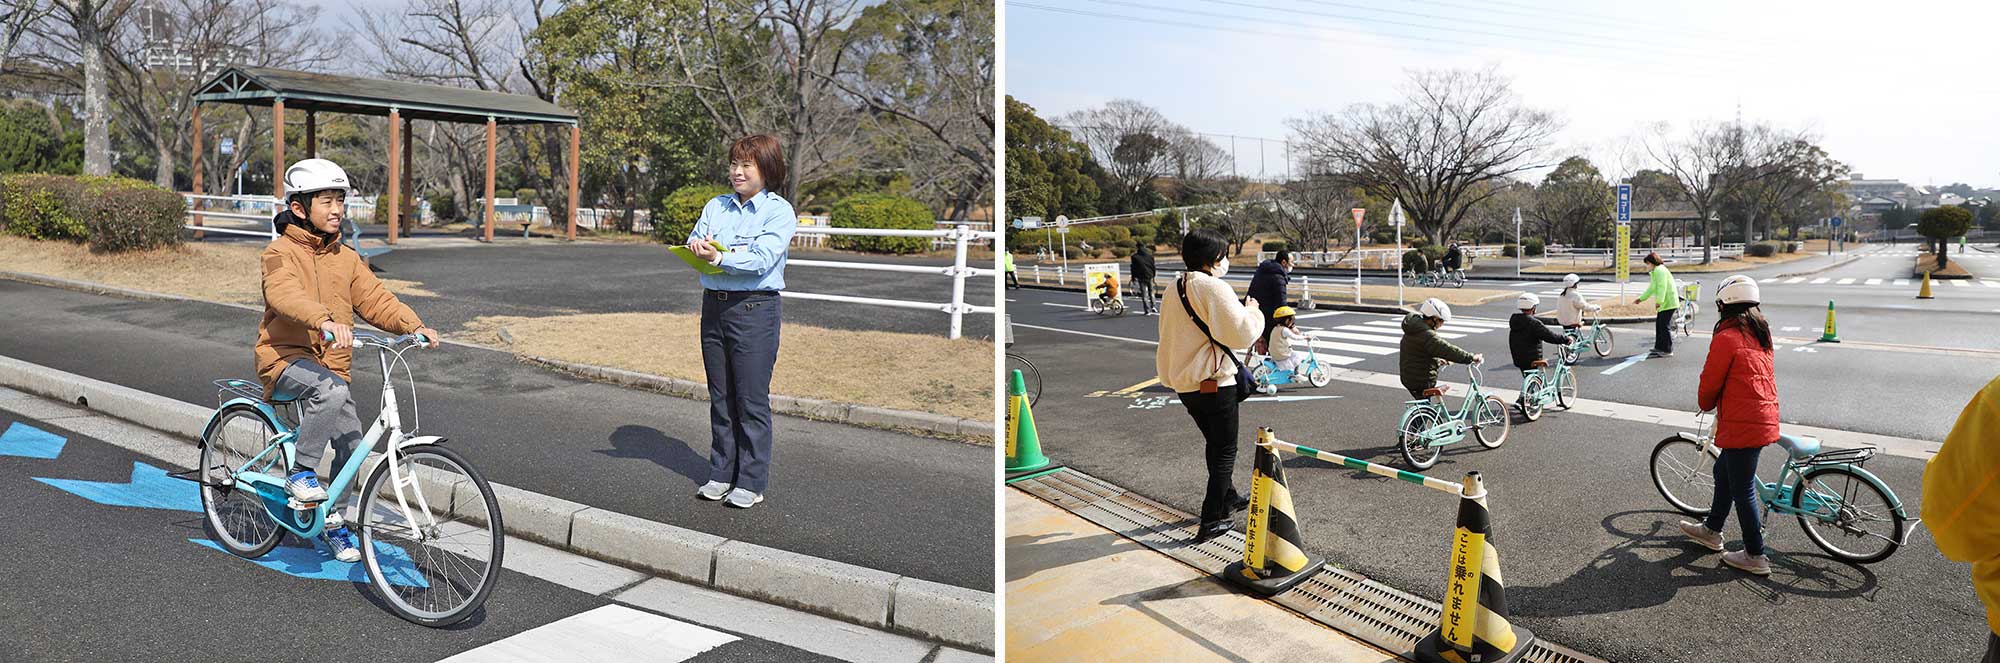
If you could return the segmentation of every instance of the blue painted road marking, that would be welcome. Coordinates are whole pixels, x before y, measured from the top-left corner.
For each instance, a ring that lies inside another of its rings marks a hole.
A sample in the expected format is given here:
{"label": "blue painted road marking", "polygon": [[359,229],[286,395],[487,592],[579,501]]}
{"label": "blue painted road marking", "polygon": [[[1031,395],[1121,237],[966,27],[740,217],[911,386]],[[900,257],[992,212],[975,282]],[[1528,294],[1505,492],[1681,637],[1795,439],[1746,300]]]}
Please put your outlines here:
{"label": "blue painted road marking", "polygon": [[[338,562],[329,554],[314,547],[281,546],[262,557],[248,561],[259,566],[299,578],[368,583],[367,572],[363,564]],[[429,585],[411,562],[407,552],[398,547],[377,541],[375,545],[379,555],[384,575],[392,584],[406,587],[425,588]],[[206,539],[188,539],[193,543],[235,557],[213,541]]]}
{"label": "blue painted road marking", "polygon": [[1624,361],[1601,372],[1602,375],[1613,375],[1637,363],[1647,360],[1649,357],[1649,353],[1641,353],[1627,357]]}
{"label": "blue painted road marking", "polygon": [[36,477],[35,480],[98,503],[108,505],[176,510],[199,513],[203,511],[197,490],[198,484],[168,476],[166,471],[142,462],[134,461],[130,482],[126,483],[113,483]]}
{"label": "blue painted road marking", "polygon": [[23,423],[15,422],[10,425],[4,433],[0,433],[0,455],[6,455],[45,459],[53,459],[58,458],[66,443],[66,438]]}

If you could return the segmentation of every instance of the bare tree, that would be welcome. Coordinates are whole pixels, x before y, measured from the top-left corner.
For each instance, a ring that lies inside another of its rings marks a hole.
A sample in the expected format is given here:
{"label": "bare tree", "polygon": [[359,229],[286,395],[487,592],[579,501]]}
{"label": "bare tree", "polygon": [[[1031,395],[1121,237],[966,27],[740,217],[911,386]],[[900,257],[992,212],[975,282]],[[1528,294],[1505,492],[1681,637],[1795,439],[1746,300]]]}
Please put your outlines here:
{"label": "bare tree", "polygon": [[74,63],[81,63],[80,90],[83,97],[82,109],[84,142],[83,173],[89,175],[107,175],[111,173],[109,78],[106,61],[115,32],[128,14],[137,5],[137,0],[52,0],[50,19],[35,24],[29,29],[45,47],[37,56],[52,71],[65,70]]}
{"label": "bare tree", "polygon": [[[1800,149],[1812,146],[1809,137],[1802,132],[1788,134],[1761,124],[1749,125],[1737,122],[1700,122],[1692,124],[1684,135],[1676,136],[1668,123],[1656,123],[1644,141],[1646,152],[1674,181],[1683,200],[1693,207],[1700,221],[1705,263],[1713,261],[1714,234],[1720,231],[1707,221],[1745,189],[1763,180],[1801,169],[1812,159],[1814,150]],[[1751,227],[1754,214],[1745,214],[1742,219],[1745,242],[1753,238]]]}
{"label": "bare tree", "polygon": [[1121,206],[1127,211],[1149,207],[1156,202],[1160,194],[1157,186],[1164,178],[1174,178],[1179,202],[1188,202],[1192,194],[1204,191],[1209,183],[1229,172],[1229,155],[1208,140],[1169,120],[1156,109],[1134,100],[1118,98],[1100,108],[1078,111],[1059,116],[1054,124],[1069,130],[1088,146],[1117,184]]}
{"label": "bare tree", "polygon": [[1518,100],[1508,80],[1492,69],[1412,72],[1404,101],[1394,105],[1355,104],[1343,112],[1290,120],[1308,172],[1350,174],[1374,197],[1400,199],[1417,229],[1435,242],[1452,232],[1478,203],[1502,189],[1488,184],[1518,173],[1545,166],[1543,154],[1561,124],[1550,112],[1527,107]]}
{"label": "bare tree", "polygon": [[1333,176],[1318,176],[1288,183],[1268,204],[1272,209],[1272,226],[1288,239],[1292,248],[1307,251],[1328,251],[1333,249],[1335,237],[1346,237],[1345,231],[1351,222],[1349,210],[1360,204],[1359,197],[1352,195],[1350,183]]}
{"label": "bare tree", "polygon": [[30,30],[53,10],[48,0],[0,0],[0,73],[6,72],[6,62],[17,46],[28,34]]}

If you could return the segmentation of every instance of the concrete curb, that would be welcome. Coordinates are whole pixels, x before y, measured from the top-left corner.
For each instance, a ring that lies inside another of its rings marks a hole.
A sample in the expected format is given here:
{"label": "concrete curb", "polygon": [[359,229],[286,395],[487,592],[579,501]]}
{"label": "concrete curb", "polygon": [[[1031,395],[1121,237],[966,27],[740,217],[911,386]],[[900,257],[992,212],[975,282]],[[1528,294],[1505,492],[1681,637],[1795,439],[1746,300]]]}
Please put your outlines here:
{"label": "concrete curb", "polygon": [[1802,271],[1775,275],[1769,278],[1788,278],[1811,275],[1821,273],[1847,264],[1863,257],[1862,255],[1852,255],[1828,265],[1813,269]]}
{"label": "concrete curb", "polygon": [[[950,586],[776,549],[647,520],[492,482],[508,534],[560,547],[571,552],[705,586],[859,624],[987,652],[994,651],[995,594]],[[161,431],[192,446],[200,438],[211,411],[196,405],[0,355],[0,384]]]}
{"label": "concrete curb", "polygon": [[[994,425],[988,422],[941,415],[773,394],[770,398],[773,412],[860,427],[877,428],[985,445],[992,445]],[[587,379],[697,400],[706,400],[708,387],[703,383],[657,376],[608,367],[575,363],[516,353],[508,349],[448,339],[444,344],[506,353],[532,363]],[[89,282],[0,270],[0,278],[51,287],[151,301],[198,302],[260,312],[260,307],[123,288]],[[512,335],[502,326],[497,335],[507,343],[514,343]]]}
{"label": "concrete curb", "polygon": [[[957,440],[992,443],[992,423],[948,416],[774,394],[769,397],[773,412],[811,419],[864,427],[889,429]],[[523,361],[589,379],[696,400],[708,400],[707,384],[609,367],[570,362],[525,354],[515,354]]]}

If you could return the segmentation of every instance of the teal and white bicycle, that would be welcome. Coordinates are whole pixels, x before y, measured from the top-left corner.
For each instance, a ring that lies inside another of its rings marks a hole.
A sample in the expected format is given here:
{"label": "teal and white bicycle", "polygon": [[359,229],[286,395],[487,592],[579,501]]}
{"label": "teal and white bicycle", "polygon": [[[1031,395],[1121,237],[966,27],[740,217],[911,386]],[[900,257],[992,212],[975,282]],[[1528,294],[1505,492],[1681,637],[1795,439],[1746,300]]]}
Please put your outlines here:
{"label": "teal and white bicycle", "polygon": [[[398,365],[409,378],[414,416],[415,381],[402,354],[429,341],[420,335],[388,337],[355,330],[355,348],[377,348],[383,375],[380,411],[348,460],[331,479],[327,500],[298,511],[290,507],[284,484],[296,452],[297,394],[265,394],[258,383],[235,379],[215,380],[221,405],[212,416],[199,443],[200,465],[192,478],[199,483],[205,530],[228,552],[253,560],[273,550],[287,532],[309,541],[349,520],[335,507],[360,479],[358,516],[353,517],[369,585],[400,617],[423,626],[442,627],[460,622],[476,612],[494,589],[502,564],[504,529],[494,493],[482,475],[439,436],[417,436],[403,429],[392,375]],[[379,442],[384,453],[373,456]]]}
{"label": "teal and white bicycle", "polygon": [[1613,347],[1614,339],[1612,329],[1601,321],[1601,314],[1594,313],[1588,331],[1576,330],[1565,330],[1565,335],[1573,341],[1562,348],[1561,363],[1572,366],[1579,360],[1584,349],[1589,348],[1601,359],[1609,356]]}
{"label": "teal and white bicycle", "polygon": [[[1777,445],[1787,453],[1777,482],[1766,482],[1754,476],[1763,510],[1762,522],[1768,527],[1771,513],[1796,516],[1811,541],[1834,557],[1854,563],[1871,563],[1885,559],[1906,542],[1912,527],[1906,526],[1907,512],[1893,491],[1861,465],[1876,454],[1875,446],[1824,451],[1816,438],[1781,435]],[[1720,452],[1713,442],[1713,414],[1705,412],[1697,416],[1697,433],[1678,433],[1659,442],[1651,453],[1651,474],[1656,487],[1673,508],[1692,516],[1707,516],[1714,493],[1713,465]]]}
{"label": "teal and white bicycle", "polygon": [[1498,396],[1483,392],[1479,382],[1481,372],[1478,363],[1468,364],[1469,390],[1456,413],[1442,402],[1447,389],[1434,387],[1426,391],[1424,399],[1406,401],[1407,407],[1398,425],[1398,447],[1406,462],[1416,469],[1427,469],[1436,463],[1443,447],[1463,441],[1468,431],[1486,448],[1498,448],[1503,444],[1511,428],[1511,419],[1505,403]]}
{"label": "teal and white bicycle", "polygon": [[1517,404],[1525,419],[1530,422],[1537,421],[1548,406],[1553,405],[1564,410],[1570,410],[1579,399],[1579,388],[1576,376],[1568,363],[1558,360],[1552,367],[1545,361],[1536,361],[1539,366],[1525,373],[1521,390],[1521,399]]}

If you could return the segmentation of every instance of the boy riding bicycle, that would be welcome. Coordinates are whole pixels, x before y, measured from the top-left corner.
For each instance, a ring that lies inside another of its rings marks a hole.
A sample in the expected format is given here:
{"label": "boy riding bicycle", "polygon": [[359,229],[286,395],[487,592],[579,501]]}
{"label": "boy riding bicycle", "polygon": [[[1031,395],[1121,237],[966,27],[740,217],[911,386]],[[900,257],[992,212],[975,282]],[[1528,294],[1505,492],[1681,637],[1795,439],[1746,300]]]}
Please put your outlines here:
{"label": "boy riding bicycle", "polygon": [[[1514,366],[1523,373],[1524,381],[1529,373],[1546,367],[1547,363],[1543,357],[1542,343],[1565,345],[1568,340],[1533,317],[1541,299],[1534,293],[1524,293],[1517,298],[1517,311],[1509,319],[1509,349]],[[1530,395],[1523,392],[1516,402],[1525,402]]]}
{"label": "boy riding bicycle", "polygon": [[[255,350],[259,376],[269,400],[293,400],[302,405],[293,463],[285,486],[293,509],[312,509],[329,497],[314,471],[323,458],[323,446],[331,443],[335,450],[334,471],[346,464],[363,432],[349,390],[353,325],[356,314],[374,326],[398,335],[421,332],[435,348],[440,337],[384,286],[356,254],[338,241],[349,185],[345,171],[329,160],[313,158],[294,163],[285,173],[286,206],[273,220],[282,233],[261,253],[262,287],[266,305]],[[360,554],[347,527],[329,527],[323,538],[341,562],[359,561]]]}
{"label": "boy riding bicycle", "polygon": [[1471,353],[1440,337],[1436,330],[1451,319],[1451,308],[1439,299],[1431,298],[1421,303],[1417,311],[1405,317],[1401,326],[1404,334],[1400,343],[1399,373],[1402,385],[1409,391],[1413,399],[1424,399],[1429,397],[1425,392],[1436,387],[1438,370],[1443,363],[1478,363],[1483,361],[1483,355]]}
{"label": "boy riding bicycle", "polygon": [[1119,298],[1119,283],[1116,273],[1106,273],[1098,287],[1098,301],[1101,307],[1109,307],[1113,301]]}

